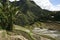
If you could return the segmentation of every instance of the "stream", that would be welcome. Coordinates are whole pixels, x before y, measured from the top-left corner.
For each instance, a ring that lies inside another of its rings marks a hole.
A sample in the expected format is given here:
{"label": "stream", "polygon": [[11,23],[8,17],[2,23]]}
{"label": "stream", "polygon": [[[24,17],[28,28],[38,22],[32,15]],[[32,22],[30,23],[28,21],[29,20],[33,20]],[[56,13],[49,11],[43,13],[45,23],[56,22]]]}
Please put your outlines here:
{"label": "stream", "polygon": [[60,31],[54,30],[42,29],[36,27],[33,29],[33,33],[40,35],[47,35],[51,37],[57,39],[55,40],[60,40]]}

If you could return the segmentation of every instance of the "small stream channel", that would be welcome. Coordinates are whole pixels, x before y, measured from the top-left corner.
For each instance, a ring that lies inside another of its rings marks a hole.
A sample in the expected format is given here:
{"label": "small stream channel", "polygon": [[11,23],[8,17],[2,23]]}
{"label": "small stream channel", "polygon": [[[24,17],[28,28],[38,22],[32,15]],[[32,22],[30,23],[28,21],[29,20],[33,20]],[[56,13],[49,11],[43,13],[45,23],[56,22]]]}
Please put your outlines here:
{"label": "small stream channel", "polygon": [[[57,39],[55,40],[60,40],[60,31],[54,30],[42,29],[36,27],[33,29],[33,33],[34,33],[38,35],[47,35],[51,37]],[[47,38],[46,40],[48,40]]]}

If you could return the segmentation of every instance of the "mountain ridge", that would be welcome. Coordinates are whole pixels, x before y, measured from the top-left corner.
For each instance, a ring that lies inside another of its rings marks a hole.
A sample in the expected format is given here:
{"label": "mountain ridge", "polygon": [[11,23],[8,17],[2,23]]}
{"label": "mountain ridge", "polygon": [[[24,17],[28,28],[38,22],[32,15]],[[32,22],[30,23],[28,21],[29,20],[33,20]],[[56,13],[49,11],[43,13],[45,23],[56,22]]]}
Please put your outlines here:
{"label": "mountain ridge", "polygon": [[[15,17],[16,17],[16,19],[15,23],[21,25],[19,24],[24,25],[28,25],[33,23],[37,21],[43,20],[44,21],[50,20],[53,21],[60,21],[59,17],[60,19],[60,13],[59,15],[60,11],[56,12],[58,11],[53,12],[55,11],[51,11],[44,9],[43,9],[37,5],[34,1],[26,0],[19,0],[21,1],[16,1],[15,6],[18,7],[19,7],[20,11]],[[10,2],[13,4],[15,2]],[[54,16],[54,18],[51,17]],[[21,14],[23,15],[20,15]],[[57,20],[57,18],[58,18],[58,19]]]}

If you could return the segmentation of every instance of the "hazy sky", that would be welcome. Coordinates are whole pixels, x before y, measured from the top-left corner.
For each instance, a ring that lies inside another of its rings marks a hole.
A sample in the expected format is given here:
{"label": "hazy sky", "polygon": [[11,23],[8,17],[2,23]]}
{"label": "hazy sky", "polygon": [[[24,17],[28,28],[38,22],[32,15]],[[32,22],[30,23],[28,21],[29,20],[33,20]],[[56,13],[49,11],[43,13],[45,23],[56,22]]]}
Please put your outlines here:
{"label": "hazy sky", "polygon": [[60,0],[33,0],[35,3],[43,9],[46,9],[52,11],[60,11]]}
{"label": "hazy sky", "polygon": [[50,0],[50,2],[54,5],[59,5],[60,4],[60,0]]}
{"label": "hazy sky", "polygon": [[[35,3],[43,9],[46,9],[52,11],[60,11],[60,0],[33,0]],[[15,0],[11,0],[9,1],[13,1]],[[17,0],[17,1],[18,1],[19,0]]]}

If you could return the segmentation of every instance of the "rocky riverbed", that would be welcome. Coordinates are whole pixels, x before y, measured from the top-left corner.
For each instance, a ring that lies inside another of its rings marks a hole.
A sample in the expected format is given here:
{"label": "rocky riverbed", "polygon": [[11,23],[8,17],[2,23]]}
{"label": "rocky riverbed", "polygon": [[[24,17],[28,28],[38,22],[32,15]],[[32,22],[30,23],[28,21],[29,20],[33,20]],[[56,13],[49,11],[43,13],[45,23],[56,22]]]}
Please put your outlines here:
{"label": "rocky riverbed", "polygon": [[[34,27],[33,33],[37,35],[46,35],[56,39],[56,40],[60,40],[60,31],[52,30],[45,29],[41,29],[36,27],[35,29]],[[50,39],[44,38],[41,37],[42,39],[43,40],[43,39],[48,40]]]}

